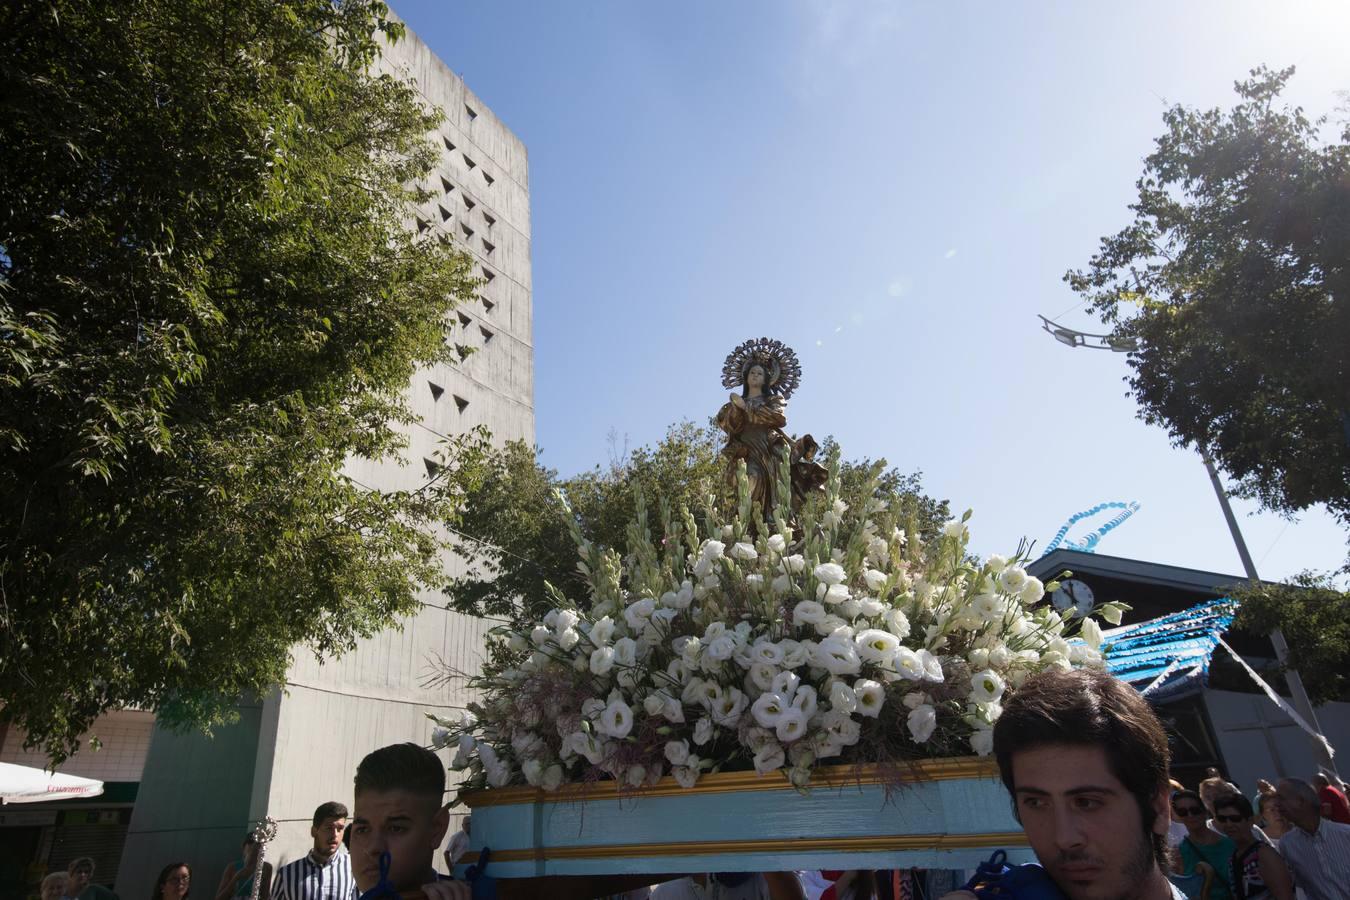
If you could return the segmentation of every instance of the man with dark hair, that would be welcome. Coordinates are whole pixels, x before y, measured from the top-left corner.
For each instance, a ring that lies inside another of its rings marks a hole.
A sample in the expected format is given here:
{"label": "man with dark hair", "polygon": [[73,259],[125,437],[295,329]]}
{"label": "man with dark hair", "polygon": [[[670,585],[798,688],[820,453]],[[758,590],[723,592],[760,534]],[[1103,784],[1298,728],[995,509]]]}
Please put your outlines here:
{"label": "man with dark hair", "polygon": [[1166,878],[1170,755],[1165,734],[1154,712],[1133,688],[1103,673],[1089,670],[1052,670],[1029,678],[1012,696],[994,727],[993,747],[1003,781],[1012,798],[1014,812],[1041,864],[1063,893],[1072,900],[1171,900],[1184,898]]}
{"label": "man with dark hair", "polygon": [[1350,896],[1350,826],[1321,818],[1320,799],[1311,785],[1299,779],[1287,778],[1279,782],[1276,794],[1280,810],[1292,827],[1280,840],[1279,850],[1293,877],[1295,885],[1310,900],[1348,900]]}
{"label": "man with dark hair", "polygon": [[389,854],[388,887],[397,892],[422,890],[429,900],[456,900],[470,896],[467,884],[442,881],[433,867],[434,855],[444,839],[449,823],[449,812],[445,805],[445,768],[433,751],[411,743],[389,745],[367,755],[360,763],[355,774],[355,797],[351,843],[352,866],[358,890],[363,894],[380,883],[380,859],[385,854]]}
{"label": "man with dark hair", "polygon": [[117,900],[117,894],[105,887],[93,882],[92,878],[95,870],[95,862],[91,857],[86,856],[77,858],[69,862],[64,896],[73,900]]}
{"label": "man with dark hair", "polygon": [[313,846],[307,855],[280,868],[274,879],[273,900],[352,900],[357,896],[350,855],[342,844],[342,837],[347,826],[348,810],[341,802],[329,801],[319,806],[314,812],[311,832]]}

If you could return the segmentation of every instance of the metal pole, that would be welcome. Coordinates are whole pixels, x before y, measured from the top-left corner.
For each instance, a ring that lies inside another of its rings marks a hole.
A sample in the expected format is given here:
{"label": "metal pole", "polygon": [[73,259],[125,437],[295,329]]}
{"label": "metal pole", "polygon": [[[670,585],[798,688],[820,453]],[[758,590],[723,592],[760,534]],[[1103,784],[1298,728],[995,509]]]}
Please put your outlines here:
{"label": "metal pole", "polygon": [[[1279,662],[1283,668],[1295,707],[1308,724],[1320,733],[1321,729],[1314,710],[1297,669],[1289,665],[1289,649],[1281,630],[1276,628],[1269,636]],[[1207,452],[1202,450],[1201,455],[1247,576],[1253,583],[1260,580],[1253,562],[1217,472]],[[1319,741],[1311,740],[1314,756],[1322,768],[1331,773],[1336,773],[1335,765]]]}

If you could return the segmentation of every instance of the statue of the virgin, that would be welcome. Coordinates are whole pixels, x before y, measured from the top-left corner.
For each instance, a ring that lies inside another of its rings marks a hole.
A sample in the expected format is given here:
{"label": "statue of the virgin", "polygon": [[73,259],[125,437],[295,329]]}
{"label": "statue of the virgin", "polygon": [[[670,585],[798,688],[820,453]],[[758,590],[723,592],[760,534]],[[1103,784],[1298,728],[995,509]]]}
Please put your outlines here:
{"label": "statue of the virgin", "polygon": [[774,488],[785,447],[791,469],[792,511],[796,511],[809,492],[822,490],[827,477],[826,469],[812,459],[818,446],[809,433],[796,440],[786,433],[786,401],[800,384],[801,370],[795,351],[778,341],[761,338],[744,342],[727,357],[723,369],[723,387],[741,389],[732,393],[717,415],[716,423],[727,435],[727,443],[722,452],[727,458],[726,480],[731,490],[735,490],[739,462],[744,460],[752,501],[760,505],[766,520],[772,520]]}

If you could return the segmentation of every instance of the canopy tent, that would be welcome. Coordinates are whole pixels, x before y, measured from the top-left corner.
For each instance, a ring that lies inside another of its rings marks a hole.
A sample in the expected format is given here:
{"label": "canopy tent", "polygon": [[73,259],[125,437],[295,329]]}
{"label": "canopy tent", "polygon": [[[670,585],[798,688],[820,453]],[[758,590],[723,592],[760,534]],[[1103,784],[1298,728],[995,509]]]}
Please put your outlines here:
{"label": "canopy tent", "polygon": [[92,779],[52,772],[36,768],[0,762],[0,801],[5,804],[38,802],[54,800],[95,797],[103,794],[103,782]]}
{"label": "canopy tent", "polygon": [[1211,659],[1217,648],[1222,647],[1261,689],[1265,695],[1297,725],[1325,747],[1329,758],[1334,755],[1334,750],[1324,736],[1317,731],[1223,640],[1222,635],[1230,626],[1237,611],[1237,603],[1227,597],[1199,604],[1183,611],[1140,623],[1104,631],[1102,644],[1108,672],[1121,680],[1133,685],[1152,702],[1159,703],[1181,698],[1200,691],[1206,684]]}

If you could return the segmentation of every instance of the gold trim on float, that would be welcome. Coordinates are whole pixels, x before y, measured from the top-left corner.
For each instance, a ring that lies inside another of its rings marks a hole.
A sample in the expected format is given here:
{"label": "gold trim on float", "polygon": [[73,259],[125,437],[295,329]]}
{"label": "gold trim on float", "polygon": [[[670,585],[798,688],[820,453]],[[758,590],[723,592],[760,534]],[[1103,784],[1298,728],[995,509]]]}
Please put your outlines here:
{"label": "gold trim on float", "polygon": [[[689,796],[747,791],[782,790],[792,787],[783,770],[778,770],[763,777],[752,771],[704,775],[693,788],[683,788],[669,775],[653,786],[630,790],[619,790],[617,781],[603,781],[588,785],[566,785],[556,792],[547,793],[530,785],[473,791],[462,794],[460,799],[471,808],[528,803],[567,803],[603,800],[634,800],[646,797]],[[818,768],[813,772],[810,789],[860,787],[880,784],[998,777],[998,767],[991,757],[957,757],[952,758],[916,760],[885,767],[874,765],[839,765]]]}
{"label": "gold trim on float", "polygon": [[943,834],[908,834],[853,837],[833,837],[685,842],[621,845],[599,845],[501,850],[492,851],[491,860],[499,862],[537,862],[549,860],[697,856],[776,853],[795,854],[818,852],[865,853],[904,850],[952,850],[976,848],[1029,846],[1023,832],[1005,833]]}

